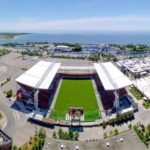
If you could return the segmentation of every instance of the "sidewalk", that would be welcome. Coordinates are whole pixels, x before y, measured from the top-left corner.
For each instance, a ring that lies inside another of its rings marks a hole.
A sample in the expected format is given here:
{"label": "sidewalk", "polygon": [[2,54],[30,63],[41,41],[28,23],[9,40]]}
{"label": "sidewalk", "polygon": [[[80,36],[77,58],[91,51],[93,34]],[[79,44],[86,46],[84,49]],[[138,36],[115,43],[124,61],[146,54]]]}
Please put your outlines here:
{"label": "sidewalk", "polygon": [[5,115],[1,110],[0,112],[2,113],[3,117],[0,121],[0,128],[3,130],[7,124],[7,119]]}

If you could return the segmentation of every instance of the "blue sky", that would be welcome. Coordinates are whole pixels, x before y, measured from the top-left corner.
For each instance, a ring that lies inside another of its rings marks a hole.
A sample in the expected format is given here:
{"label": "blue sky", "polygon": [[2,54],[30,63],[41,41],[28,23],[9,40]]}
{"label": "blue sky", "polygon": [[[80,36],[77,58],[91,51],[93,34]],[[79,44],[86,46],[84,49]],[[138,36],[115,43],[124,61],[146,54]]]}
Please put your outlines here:
{"label": "blue sky", "polygon": [[0,0],[0,30],[83,30],[116,31],[114,30],[123,31],[138,31],[136,30],[145,31],[150,31],[150,0]]}

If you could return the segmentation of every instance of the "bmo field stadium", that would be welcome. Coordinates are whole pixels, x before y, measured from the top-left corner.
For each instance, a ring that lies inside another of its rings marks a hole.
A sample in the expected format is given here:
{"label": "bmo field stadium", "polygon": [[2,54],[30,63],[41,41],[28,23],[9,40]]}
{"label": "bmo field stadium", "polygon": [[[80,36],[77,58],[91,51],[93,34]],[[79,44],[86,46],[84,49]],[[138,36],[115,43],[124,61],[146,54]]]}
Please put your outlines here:
{"label": "bmo field stadium", "polygon": [[104,63],[96,63],[91,66],[63,66],[59,63],[55,63],[43,61],[40,61],[31,68],[16,79],[18,85],[17,96],[17,101],[24,103],[26,108],[28,108],[34,111],[46,110],[47,114],[43,115],[56,121],[58,120],[77,121],[75,120],[84,121],[88,121],[92,122],[98,120],[102,118],[102,114],[109,115],[110,113],[114,113],[118,110],[122,110],[127,109],[131,106],[133,102],[128,99],[128,95],[125,87],[131,85],[132,83],[115,65],[110,62]]}

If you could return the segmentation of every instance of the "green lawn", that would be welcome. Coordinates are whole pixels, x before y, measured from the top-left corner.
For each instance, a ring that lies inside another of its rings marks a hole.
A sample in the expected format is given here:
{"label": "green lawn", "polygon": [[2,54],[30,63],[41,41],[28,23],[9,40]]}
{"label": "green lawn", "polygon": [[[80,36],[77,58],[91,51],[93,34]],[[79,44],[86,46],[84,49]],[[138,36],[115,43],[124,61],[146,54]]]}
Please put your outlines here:
{"label": "green lawn", "polygon": [[93,121],[99,118],[100,118],[98,109],[99,110],[95,94],[92,83],[93,82],[89,79],[63,79],[62,84],[60,88],[54,108],[53,112],[52,113],[51,118],[60,119],[65,119],[66,115],[67,112],[68,114],[68,108],[71,107],[83,107],[84,111],[84,116],[85,121]]}
{"label": "green lawn", "polygon": [[143,96],[144,96],[137,88],[133,87],[129,89],[129,90],[137,100],[142,100]]}

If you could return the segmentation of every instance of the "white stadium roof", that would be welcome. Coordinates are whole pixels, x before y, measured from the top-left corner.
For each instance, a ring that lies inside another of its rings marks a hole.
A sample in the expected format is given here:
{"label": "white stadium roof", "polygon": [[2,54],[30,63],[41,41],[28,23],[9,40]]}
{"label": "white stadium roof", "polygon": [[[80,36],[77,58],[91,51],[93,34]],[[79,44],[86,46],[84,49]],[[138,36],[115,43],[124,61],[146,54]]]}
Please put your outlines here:
{"label": "white stadium roof", "polygon": [[107,63],[94,63],[94,65],[98,74],[99,78],[100,78],[105,89],[106,90],[113,90],[118,89],[131,85],[132,83],[119,69],[110,62],[105,62]]}
{"label": "white stadium roof", "polygon": [[40,61],[31,68],[16,79],[17,82],[31,87],[35,87],[41,89],[48,89],[53,79],[57,72],[60,65],[60,63],[55,63],[43,61]]}

